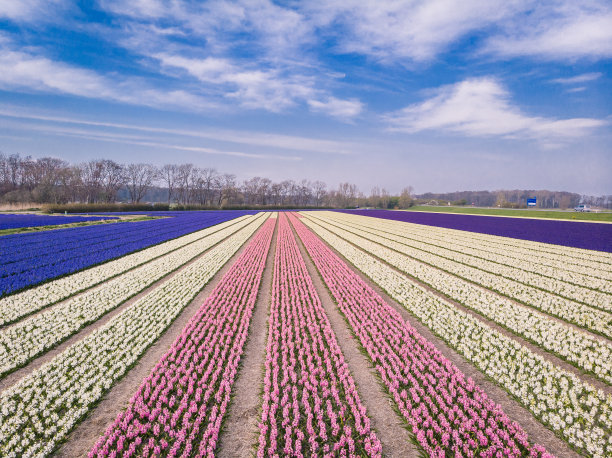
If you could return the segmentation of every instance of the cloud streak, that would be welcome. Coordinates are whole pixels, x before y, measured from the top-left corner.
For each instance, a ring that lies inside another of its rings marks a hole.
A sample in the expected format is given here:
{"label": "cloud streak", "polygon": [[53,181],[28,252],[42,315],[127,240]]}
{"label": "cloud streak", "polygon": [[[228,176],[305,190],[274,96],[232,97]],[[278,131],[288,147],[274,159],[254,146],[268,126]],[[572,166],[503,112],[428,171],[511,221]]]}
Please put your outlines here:
{"label": "cloud streak", "polygon": [[574,77],[561,78],[557,78],[550,81],[555,83],[568,85],[588,82],[593,81],[599,79],[603,74],[599,72],[593,72],[591,73],[586,73],[574,76]]}
{"label": "cloud streak", "polygon": [[217,129],[212,130],[206,129],[190,130],[147,126],[109,122],[101,122],[50,115],[38,115],[18,109],[5,108],[0,108],[0,116],[21,119],[105,128],[111,128],[130,131],[143,132],[150,134],[165,134],[174,136],[200,138],[237,144],[260,146],[270,148],[285,149],[312,153],[348,155],[361,149],[363,145],[350,142],[320,139],[316,138],[237,130]]}
{"label": "cloud streak", "polygon": [[110,142],[123,144],[157,148],[165,150],[173,150],[202,153],[207,154],[260,160],[265,159],[269,160],[296,161],[302,161],[302,156],[262,153],[253,153],[241,151],[228,150],[224,150],[196,145],[184,145],[159,141],[154,141],[149,137],[109,132],[94,131],[86,128],[79,128],[55,126],[45,126],[29,124],[21,125],[17,122],[14,127],[30,131],[35,130],[46,134],[81,138],[98,141]]}

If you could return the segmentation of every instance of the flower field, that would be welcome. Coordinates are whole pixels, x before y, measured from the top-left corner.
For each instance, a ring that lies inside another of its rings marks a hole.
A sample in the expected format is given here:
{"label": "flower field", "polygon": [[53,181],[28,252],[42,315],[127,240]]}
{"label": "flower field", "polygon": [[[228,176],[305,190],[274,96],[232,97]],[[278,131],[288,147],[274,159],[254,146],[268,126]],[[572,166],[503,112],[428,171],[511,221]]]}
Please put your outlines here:
{"label": "flower field", "polygon": [[[519,237],[532,226],[515,228],[516,237],[500,236],[486,225],[469,231],[464,220],[436,225],[435,217],[421,224],[386,217],[383,213],[321,211],[281,212],[214,211],[208,212],[170,212],[162,219],[0,236],[0,457],[44,456],[137,457],[237,456],[230,449],[249,450],[243,456],[474,456],[491,457],[612,456],[612,254]],[[227,443],[227,431],[240,447]],[[583,230],[597,223],[575,223]],[[243,398],[253,407],[240,410]]]}

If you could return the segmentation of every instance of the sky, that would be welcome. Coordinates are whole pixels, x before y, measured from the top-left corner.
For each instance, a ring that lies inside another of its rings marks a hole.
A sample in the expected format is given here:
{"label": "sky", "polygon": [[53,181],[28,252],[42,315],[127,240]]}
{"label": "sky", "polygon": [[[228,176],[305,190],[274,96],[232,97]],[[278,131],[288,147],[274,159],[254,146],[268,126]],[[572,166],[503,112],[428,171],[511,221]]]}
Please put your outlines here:
{"label": "sky", "polygon": [[0,150],[5,154],[58,157],[74,163],[105,157],[120,162],[189,163],[236,175],[239,180],[257,176],[278,180],[322,180],[332,188],[343,182],[355,183],[366,195],[376,185],[396,194],[409,185],[418,193],[466,190],[531,189],[561,190],[591,195],[612,194],[612,2],[605,0],[455,0],[338,0],[280,1],[258,0],[215,1],[161,0],[0,0]]}

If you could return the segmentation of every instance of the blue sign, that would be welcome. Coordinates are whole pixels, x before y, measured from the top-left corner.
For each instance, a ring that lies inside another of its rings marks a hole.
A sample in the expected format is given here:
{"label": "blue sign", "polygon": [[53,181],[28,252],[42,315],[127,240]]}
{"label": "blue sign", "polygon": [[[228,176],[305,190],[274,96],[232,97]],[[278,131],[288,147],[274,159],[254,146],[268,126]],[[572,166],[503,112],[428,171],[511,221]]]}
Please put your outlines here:
{"label": "blue sign", "polygon": [[536,205],[536,197],[527,199],[527,206],[532,207],[532,206],[535,207]]}

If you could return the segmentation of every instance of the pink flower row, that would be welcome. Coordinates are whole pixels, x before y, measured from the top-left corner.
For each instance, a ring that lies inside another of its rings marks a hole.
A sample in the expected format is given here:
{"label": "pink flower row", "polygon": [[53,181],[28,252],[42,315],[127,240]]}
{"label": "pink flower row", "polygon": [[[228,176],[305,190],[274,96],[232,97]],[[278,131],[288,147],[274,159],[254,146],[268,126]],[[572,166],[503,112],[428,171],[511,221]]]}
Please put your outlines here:
{"label": "pink flower row", "polygon": [[257,457],[294,456],[381,456],[381,444],[371,428],[365,409],[360,400],[342,353],[307,270],[286,216],[280,215],[273,280],[265,372],[263,408]]}
{"label": "pink flower row", "polygon": [[419,444],[429,456],[442,457],[451,455],[462,456],[550,456],[542,446],[532,446],[527,439],[527,435],[517,423],[510,420],[499,405],[488,399],[487,395],[436,349],[434,345],[425,339],[370,287],[342,260],[301,222],[293,215],[289,215],[292,223],[350,326],[369,356],[400,413],[408,423]]}
{"label": "pink flower row", "polygon": [[246,341],[248,329],[277,219],[269,219],[261,228],[184,329],[181,334],[145,380],[132,398],[126,411],[119,415],[89,453],[89,457],[100,456],[209,456],[214,453],[222,421],[227,409],[240,358]]}

